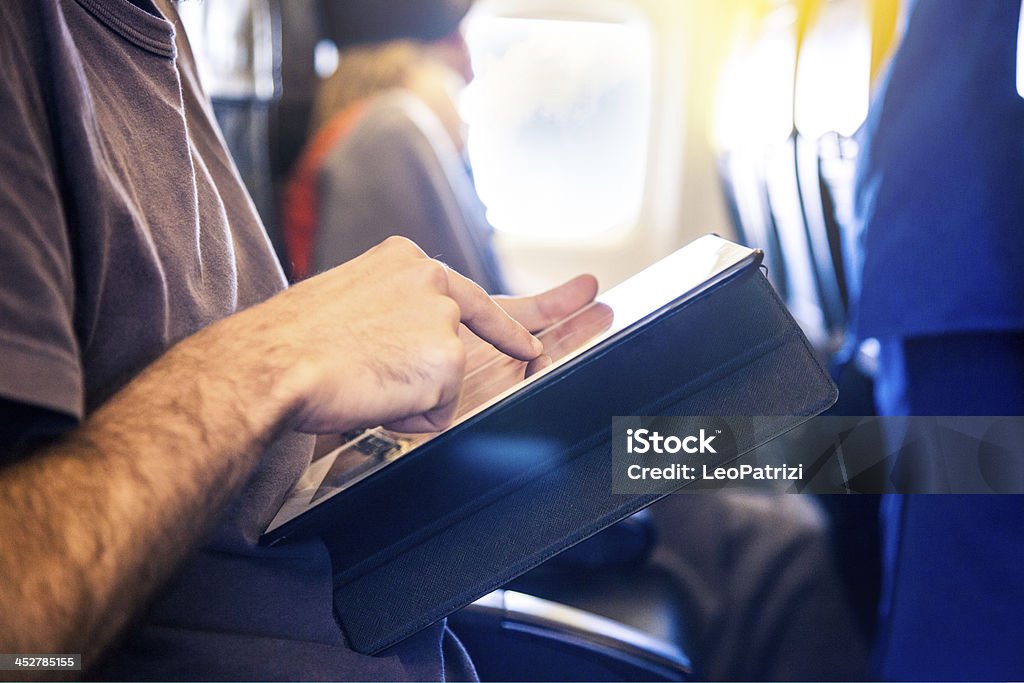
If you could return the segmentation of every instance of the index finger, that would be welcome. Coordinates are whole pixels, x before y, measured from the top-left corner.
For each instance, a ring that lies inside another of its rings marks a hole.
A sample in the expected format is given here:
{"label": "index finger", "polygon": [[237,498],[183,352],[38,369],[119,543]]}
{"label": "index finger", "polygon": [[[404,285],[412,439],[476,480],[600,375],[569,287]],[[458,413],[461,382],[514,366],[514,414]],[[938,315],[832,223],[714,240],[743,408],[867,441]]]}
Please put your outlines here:
{"label": "index finger", "polygon": [[459,305],[461,312],[461,320],[471,331],[503,352],[518,359],[528,361],[538,357],[543,349],[542,343],[531,334],[528,330],[515,320],[478,285],[467,278],[449,268],[447,270],[449,286],[448,295]]}
{"label": "index finger", "polygon": [[532,296],[522,297],[497,297],[498,303],[516,320],[532,331],[539,331],[570,315],[594,300],[598,287],[596,279],[590,275],[581,275],[547,291]]}

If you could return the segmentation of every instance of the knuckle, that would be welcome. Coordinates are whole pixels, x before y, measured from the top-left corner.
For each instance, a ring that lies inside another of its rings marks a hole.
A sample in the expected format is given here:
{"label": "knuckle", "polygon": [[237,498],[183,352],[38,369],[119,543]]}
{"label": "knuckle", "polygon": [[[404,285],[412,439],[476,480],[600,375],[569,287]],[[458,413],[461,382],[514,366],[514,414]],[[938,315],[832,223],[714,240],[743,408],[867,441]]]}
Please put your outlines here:
{"label": "knuckle", "polygon": [[459,372],[465,363],[465,350],[460,340],[453,335],[441,340],[437,343],[432,345],[429,354],[429,364],[439,372],[438,378],[443,381],[453,373]]}
{"label": "knuckle", "polygon": [[430,387],[429,392],[434,405],[441,401],[449,393],[452,386],[460,383],[465,368],[465,351],[461,343],[457,339],[453,341],[445,340],[431,345],[421,356],[421,366],[426,386]]}
{"label": "knuckle", "polygon": [[433,288],[442,291],[447,291],[448,283],[448,276],[447,267],[439,261],[432,259],[427,259],[421,262],[420,271],[426,283]]}
{"label": "knuckle", "polygon": [[448,297],[444,297],[438,299],[438,312],[441,319],[450,324],[453,325],[460,321],[462,313],[461,308],[455,300]]}
{"label": "knuckle", "polygon": [[421,249],[411,240],[403,236],[397,235],[392,235],[384,239],[381,246],[398,253],[407,254],[411,256],[420,256],[424,255]]}

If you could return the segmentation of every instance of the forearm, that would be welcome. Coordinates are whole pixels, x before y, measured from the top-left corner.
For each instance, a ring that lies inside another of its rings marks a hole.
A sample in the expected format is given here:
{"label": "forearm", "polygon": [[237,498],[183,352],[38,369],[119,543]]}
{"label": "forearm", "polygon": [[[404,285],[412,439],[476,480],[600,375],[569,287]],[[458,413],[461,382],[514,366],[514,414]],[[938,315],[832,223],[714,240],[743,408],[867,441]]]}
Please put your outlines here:
{"label": "forearm", "polygon": [[292,397],[281,385],[286,373],[275,367],[273,349],[260,348],[245,320],[228,319],[173,348],[61,441],[0,472],[0,652],[45,653],[80,653],[89,665],[193,548],[228,499],[246,479],[264,446],[287,421]]}
{"label": "forearm", "polygon": [[[253,308],[219,322],[177,345],[60,442],[0,471],[0,652],[81,653],[88,665],[101,652],[203,536],[221,508],[246,479],[264,446],[282,429],[336,434],[356,427],[385,424],[402,431],[436,431],[447,425],[455,411],[465,367],[465,350],[457,334],[460,322],[503,353],[528,361],[540,354],[540,342],[473,284],[427,256],[408,240],[390,239],[349,263],[303,282]],[[592,299],[594,284],[557,289],[536,299],[505,302],[534,329],[540,329]]]}

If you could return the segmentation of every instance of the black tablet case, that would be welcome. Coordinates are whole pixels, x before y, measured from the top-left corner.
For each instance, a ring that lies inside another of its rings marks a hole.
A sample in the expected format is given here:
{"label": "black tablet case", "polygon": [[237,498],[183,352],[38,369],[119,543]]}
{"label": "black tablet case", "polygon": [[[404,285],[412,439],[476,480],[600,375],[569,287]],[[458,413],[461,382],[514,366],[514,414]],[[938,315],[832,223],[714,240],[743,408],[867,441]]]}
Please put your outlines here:
{"label": "black tablet case", "polygon": [[[320,533],[327,540],[335,567],[335,611],[352,648],[363,653],[376,654],[516,577],[554,555],[661,498],[659,494],[620,495],[612,494],[611,424],[613,415],[789,416],[779,434],[831,406],[838,394],[801,332],[755,263],[647,325],[613,337],[551,380],[535,384],[474,419],[457,426],[306,515],[299,531]],[[779,433],[737,433],[737,454],[747,453]]]}

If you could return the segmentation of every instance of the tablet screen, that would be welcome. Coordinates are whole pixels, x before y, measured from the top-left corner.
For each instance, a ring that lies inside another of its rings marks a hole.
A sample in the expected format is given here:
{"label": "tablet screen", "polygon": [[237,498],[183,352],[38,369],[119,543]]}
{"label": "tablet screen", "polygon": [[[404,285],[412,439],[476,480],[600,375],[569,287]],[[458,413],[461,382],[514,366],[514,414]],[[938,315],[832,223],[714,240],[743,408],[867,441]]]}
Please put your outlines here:
{"label": "tablet screen", "polygon": [[[505,356],[486,343],[476,340],[467,341],[467,370],[456,418],[451,429],[550,373],[556,373],[572,359],[593,349],[613,336],[691,298],[745,267],[758,262],[759,253],[709,234],[684,247],[599,296],[596,301],[539,333],[545,349],[541,357],[528,363]],[[382,469],[438,435],[434,434],[401,434],[378,427],[332,438],[320,438],[311,463],[294,487],[268,529],[273,530]]]}

